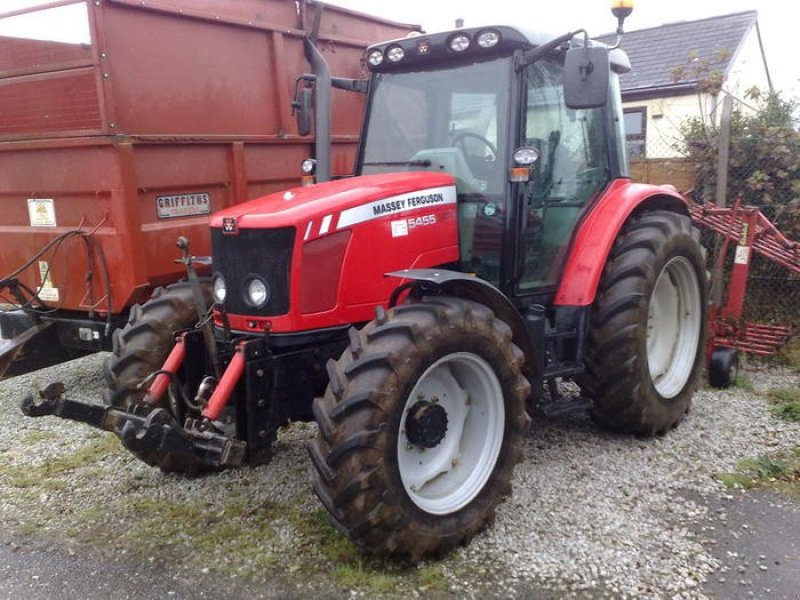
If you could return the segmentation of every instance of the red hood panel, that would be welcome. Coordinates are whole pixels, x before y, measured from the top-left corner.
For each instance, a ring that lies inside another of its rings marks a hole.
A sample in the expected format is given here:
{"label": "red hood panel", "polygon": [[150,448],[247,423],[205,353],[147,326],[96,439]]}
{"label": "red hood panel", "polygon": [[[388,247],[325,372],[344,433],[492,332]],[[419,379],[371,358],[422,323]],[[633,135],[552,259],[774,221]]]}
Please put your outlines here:
{"label": "red hood panel", "polygon": [[[418,191],[455,185],[454,177],[446,174],[425,172],[402,172],[354,177],[303,187],[299,187],[261,197],[216,213],[211,217],[211,227],[222,227],[223,218],[235,217],[238,228],[273,228],[299,225],[321,216],[325,220],[326,216],[362,206],[373,201]],[[351,218],[358,218],[352,211]]]}

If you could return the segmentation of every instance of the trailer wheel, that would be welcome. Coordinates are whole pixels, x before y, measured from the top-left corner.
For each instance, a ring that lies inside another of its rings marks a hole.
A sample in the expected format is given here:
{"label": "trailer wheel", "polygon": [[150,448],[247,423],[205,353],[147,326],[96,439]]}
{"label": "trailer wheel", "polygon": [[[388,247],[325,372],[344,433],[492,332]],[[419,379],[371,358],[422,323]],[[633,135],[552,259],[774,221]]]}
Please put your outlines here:
{"label": "trailer wheel", "polygon": [[738,373],[739,362],[738,361],[738,354],[735,348],[725,347],[715,347],[712,353],[708,371],[709,382],[712,387],[723,389],[730,387],[736,380]]}
{"label": "trailer wheel", "polygon": [[[142,399],[146,390],[136,390],[135,386],[151,373],[160,368],[174,345],[174,337],[177,331],[194,326],[199,318],[193,301],[191,287],[187,280],[156,289],[150,299],[142,305],[134,305],[130,310],[128,323],[113,335],[113,354],[104,362],[104,374],[108,388],[104,394],[104,402],[108,405],[127,407],[132,401]],[[210,278],[200,278],[203,294],[207,303],[211,303]]]}
{"label": "trailer wheel", "polygon": [[586,372],[581,382],[585,394],[594,400],[594,413],[597,420],[611,429],[648,436],[662,433],[677,424],[688,409],[701,372],[707,316],[707,291],[703,251],[689,217],[666,211],[651,211],[632,218],[622,230],[603,273],[592,313],[586,356]]}
{"label": "trailer wheel", "polygon": [[524,406],[531,387],[521,373],[523,354],[511,341],[511,329],[482,304],[450,297],[438,297],[384,311],[379,308],[376,319],[359,331],[351,330],[351,344],[339,360],[327,363],[330,382],[324,397],[315,399],[313,408],[320,434],[308,446],[316,471],[314,489],[330,513],[332,522],[357,545],[372,553],[404,556],[416,560],[426,555],[440,554],[465,541],[493,520],[496,505],[510,492],[512,470],[521,457],[520,438],[530,421]]}

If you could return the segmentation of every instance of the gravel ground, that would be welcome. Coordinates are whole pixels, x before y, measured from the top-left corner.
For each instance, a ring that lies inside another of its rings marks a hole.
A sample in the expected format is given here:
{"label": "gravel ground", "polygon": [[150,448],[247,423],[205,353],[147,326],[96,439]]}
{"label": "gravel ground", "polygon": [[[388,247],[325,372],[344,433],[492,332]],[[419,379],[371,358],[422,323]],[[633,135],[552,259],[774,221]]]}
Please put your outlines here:
{"label": "gravel ground", "polygon": [[800,445],[800,426],[773,418],[762,395],[768,388],[800,386],[800,374],[786,370],[747,371],[752,388],[698,392],[691,413],[679,427],[660,439],[643,440],[606,433],[585,416],[537,422],[525,439],[525,458],[516,470],[513,496],[500,506],[494,526],[441,561],[412,566],[363,557],[330,526],[310,488],[311,468],[303,444],[315,433],[312,425],[296,424],[281,433],[273,462],[263,467],[226,472],[196,479],[164,475],[130,457],[111,435],[52,418],[26,419],[17,408],[24,391],[59,379],[66,384],[70,399],[100,401],[102,354],[0,382],[0,543],[47,543],[72,556],[77,553],[124,565],[166,564],[185,581],[228,581],[231,597],[285,597],[292,594],[337,597],[404,594],[446,597],[611,597],[702,598],[711,594],[705,581],[723,566],[712,554],[715,531],[706,526],[711,511],[733,493],[714,479],[715,474],[733,470],[739,460]]}

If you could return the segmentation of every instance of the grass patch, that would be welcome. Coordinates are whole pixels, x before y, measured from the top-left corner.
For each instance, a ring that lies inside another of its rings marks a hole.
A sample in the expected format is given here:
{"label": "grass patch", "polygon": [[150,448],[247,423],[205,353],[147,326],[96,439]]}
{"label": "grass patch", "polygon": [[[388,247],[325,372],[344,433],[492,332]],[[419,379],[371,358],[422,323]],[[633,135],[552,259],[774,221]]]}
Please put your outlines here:
{"label": "grass patch", "polygon": [[95,464],[103,459],[120,451],[120,446],[116,437],[110,434],[99,438],[89,444],[70,454],[60,456],[42,464],[33,466],[0,466],[0,476],[6,476],[12,485],[19,488],[41,487],[45,489],[56,490],[64,489],[66,484],[58,478],[59,475]]}
{"label": "grass patch", "polygon": [[364,589],[376,593],[388,593],[397,590],[397,581],[396,577],[377,571],[373,568],[364,565],[363,561],[357,561],[354,563],[348,563],[335,567],[331,574],[333,579],[338,585],[351,589]]}
{"label": "grass patch", "polygon": [[732,385],[737,388],[745,391],[750,392],[754,391],[754,387],[752,383],[746,376],[746,375],[739,371]]}
{"label": "grass patch", "polygon": [[24,439],[24,443],[37,443],[55,440],[58,436],[54,432],[46,431],[35,431],[27,434]]}
{"label": "grass patch", "polygon": [[289,518],[290,522],[300,535],[305,551],[319,554],[325,564],[329,565],[331,577],[338,586],[378,594],[414,590],[422,592],[442,591],[448,589],[447,580],[439,564],[430,565],[421,567],[395,559],[386,559],[370,555],[363,552],[329,523],[327,511],[321,508],[309,513],[293,510]]}
{"label": "grass patch", "polygon": [[[322,509],[306,512],[295,507],[269,503],[249,506],[246,499],[232,499],[221,508],[215,504],[191,505],[161,498],[132,496],[120,500],[114,511],[128,513],[126,530],[117,534],[116,542],[143,556],[157,555],[165,558],[211,568],[217,572],[249,577],[277,571],[306,579],[328,573],[336,586],[378,594],[405,591],[438,591],[447,589],[447,582],[439,564],[421,568],[394,560],[386,560],[363,553],[328,522],[326,510]],[[287,526],[294,529],[292,556],[283,556],[278,549],[278,531]],[[94,528],[92,542],[113,542],[102,538],[109,534]],[[84,536],[73,530],[72,535]]]}
{"label": "grass patch", "polygon": [[718,480],[728,487],[740,487],[745,489],[764,488],[787,493],[794,496],[800,497],[800,446],[792,450],[772,455],[762,455],[755,458],[740,461],[735,472],[717,475]]}
{"label": "grass patch", "polygon": [[800,389],[796,388],[777,388],[768,391],[768,398],[772,404],[772,413],[781,418],[788,421],[800,422]]}

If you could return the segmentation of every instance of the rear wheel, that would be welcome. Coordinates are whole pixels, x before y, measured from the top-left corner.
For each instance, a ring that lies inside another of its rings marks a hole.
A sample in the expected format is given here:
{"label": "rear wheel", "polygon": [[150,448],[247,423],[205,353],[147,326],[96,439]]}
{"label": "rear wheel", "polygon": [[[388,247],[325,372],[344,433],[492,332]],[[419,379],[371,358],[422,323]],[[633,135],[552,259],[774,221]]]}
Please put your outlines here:
{"label": "rear wheel", "polygon": [[600,422],[613,429],[644,435],[659,434],[675,425],[687,411],[701,372],[706,324],[707,298],[703,251],[688,217],[667,211],[652,211],[633,217],[623,229],[615,245],[603,274],[592,314],[586,360],[586,372],[581,383],[585,394],[594,400],[595,415]]}
{"label": "rear wheel", "polygon": [[520,436],[530,421],[524,406],[530,387],[521,373],[522,352],[511,342],[511,329],[483,305],[455,298],[428,298],[419,303],[384,311],[361,331],[351,330],[351,343],[338,362],[329,362],[330,383],[324,397],[315,400],[313,409],[321,431],[308,448],[317,471],[314,488],[340,530],[362,548],[375,553],[407,556],[413,559],[441,553],[466,540],[492,520],[496,506],[510,490],[512,469],[520,457]]}

